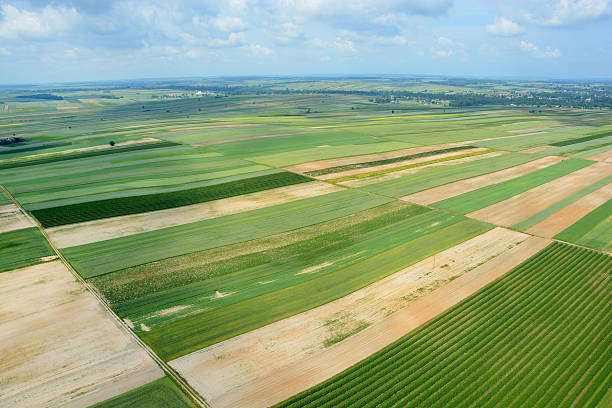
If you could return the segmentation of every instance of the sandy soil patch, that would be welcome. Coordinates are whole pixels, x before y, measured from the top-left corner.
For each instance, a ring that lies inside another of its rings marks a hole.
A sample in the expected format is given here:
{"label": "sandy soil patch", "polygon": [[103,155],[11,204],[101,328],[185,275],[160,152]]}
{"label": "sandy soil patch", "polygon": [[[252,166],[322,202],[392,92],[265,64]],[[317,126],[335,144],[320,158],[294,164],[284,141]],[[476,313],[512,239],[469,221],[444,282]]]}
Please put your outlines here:
{"label": "sandy soil patch", "polygon": [[599,153],[588,157],[587,160],[599,161],[606,162],[612,162],[612,147],[611,149],[605,152]]}
{"label": "sandy soil patch", "polygon": [[382,165],[349,170],[314,177],[321,180],[326,180],[349,176],[376,171],[394,168],[414,164],[450,157],[487,150],[487,148],[475,148],[451,152],[408,160]]}
{"label": "sandy soil patch", "polygon": [[162,377],[163,373],[146,353],[114,320],[82,285],[78,283],[61,262],[57,261],[38,265],[0,274],[0,353],[3,357],[0,361],[0,406],[13,407],[85,407]]}
{"label": "sandy soil patch", "polygon": [[100,241],[189,223],[222,216],[256,209],[338,191],[343,188],[326,183],[315,181],[277,188],[229,198],[187,206],[144,213],[97,220],[51,228],[46,230],[51,240],[57,247],[62,248]]}
{"label": "sandy soil patch", "polygon": [[481,154],[463,158],[435,163],[421,166],[404,170],[401,170],[380,175],[377,175],[360,179],[356,179],[338,183],[338,184],[349,187],[358,187],[370,184],[377,183],[394,179],[417,173],[426,170],[433,168],[452,165],[474,161],[482,159],[500,156],[509,152],[498,151]]}
{"label": "sandy soil patch", "polygon": [[612,198],[612,183],[583,197],[540,222],[527,230],[529,233],[545,237],[552,237],[559,233],[576,222],[589,213]]}
{"label": "sandy soil patch", "polygon": [[319,170],[327,168],[352,164],[369,162],[378,160],[394,158],[402,156],[443,149],[464,145],[464,143],[450,143],[450,144],[426,146],[413,148],[404,149],[387,152],[363,155],[316,161],[299,164],[285,168],[286,170],[299,173],[305,173],[310,171]]}
{"label": "sandy soil patch", "polygon": [[539,146],[527,149],[520,151],[522,153],[537,153],[550,149],[554,148],[557,146],[547,145],[541,145],[543,146]]}
{"label": "sandy soil patch", "polygon": [[0,233],[12,231],[20,229],[27,228],[35,226],[34,221],[17,206],[13,204],[8,205],[0,206]]}
{"label": "sandy soil patch", "polygon": [[76,110],[81,108],[78,106],[59,106],[55,108],[58,110]]}
{"label": "sandy soil patch", "polygon": [[[174,360],[170,364],[215,407],[262,407],[271,405],[308,388],[326,379],[377,351],[448,308],[502,274],[546,245],[550,241],[501,228],[497,228],[420,262],[338,300],[217,344]],[[367,328],[327,348],[326,341],[345,332],[349,333],[361,327]]]}
{"label": "sandy soil patch", "polygon": [[511,226],[545,209],[556,202],[607,176],[612,175],[612,164],[599,162],[544,184],[505,200],[468,214],[469,217],[504,226]]}
{"label": "sandy soil patch", "polygon": [[[57,152],[42,153],[33,155],[25,156],[20,157],[19,159],[24,159],[36,157],[41,157],[51,155],[57,155],[78,152],[88,151],[95,150],[108,149],[112,148],[107,144],[103,145],[99,145],[87,147],[65,150]],[[124,146],[141,143],[156,142],[161,140],[152,137],[144,138],[117,143],[116,143],[115,147],[120,146]],[[13,160],[9,159],[8,162]]]}
{"label": "sandy soil patch", "polygon": [[481,188],[501,182],[506,181],[555,164],[566,159],[561,157],[549,156],[537,160],[499,171],[451,183],[409,195],[400,198],[401,200],[418,204],[425,205],[440,201]]}

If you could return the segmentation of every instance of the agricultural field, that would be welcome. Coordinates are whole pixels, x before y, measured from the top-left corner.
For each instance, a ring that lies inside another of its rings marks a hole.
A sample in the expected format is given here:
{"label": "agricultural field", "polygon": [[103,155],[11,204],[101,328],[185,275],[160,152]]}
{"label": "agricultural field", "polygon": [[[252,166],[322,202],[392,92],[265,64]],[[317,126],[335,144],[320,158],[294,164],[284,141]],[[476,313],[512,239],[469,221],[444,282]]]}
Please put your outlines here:
{"label": "agricultural field", "polygon": [[[221,79],[100,84],[59,87],[48,92],[64,99],[22,99],[15,96],[34,91],[0,89],[0,138],[22,137],[18,143],[0,145],[0,349],[12,358],[0,364],[0,406],[134,407],[549,406],[597,406],[609,390],[609,276],[612,248],[612,115],[606,110],[506,105],[470,106],[410,97],[426,83],[441,92],[472,92],[474,88],[445,85],[444,81],[381,80],[379,84],[402,86],[397,97],[381,98],[376,84],[368,79],[288,81],[242,79]],[[524,84],[512,83],[507,89],[523,89]]]}

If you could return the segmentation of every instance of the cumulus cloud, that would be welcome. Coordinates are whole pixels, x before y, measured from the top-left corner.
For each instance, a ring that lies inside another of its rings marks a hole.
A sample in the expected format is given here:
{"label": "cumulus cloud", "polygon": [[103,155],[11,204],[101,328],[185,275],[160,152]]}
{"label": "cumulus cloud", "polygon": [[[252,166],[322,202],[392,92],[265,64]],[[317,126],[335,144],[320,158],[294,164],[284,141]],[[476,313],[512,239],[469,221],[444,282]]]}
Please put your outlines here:
{"label": "cumulus cloud", "polygon": [[459,54],[466,58],[467,55],[464,50],[464,44],[460,42],[455,41],[447,37],[442,36],[437,38],[436,42],[436,46],[430,48],[430,52],[433,57],[450,57]]}
{"label": "cumulus cloud", "polygon": [[256,56],[261,57],[272,55],[275,52],[270,49],[265,47],[258,44],[257,44],[250,46],[251,53]]}
{"label": "cumulus cloud", "polygon": [[581,26],[588,23],[609,18],[612,14],[612,0],[559,0],[555,1],[543,1],[539,7],[533,12],[529,12],[526,16],[527,20],[533,23],[545,26],[556,27],[572,27]]}
{"label": "cumulus cloud", "polygon": [[503,17],[496,17],[493,24],[487,25],[486,30],[491,34],[497,36],[510,37],[518,35],[524,32],[524,28],[515,22],[507,18]]}
{"label": "cumulus cloud", "polygon": [[231,32],[227,38],[214,38],[208,41],[208,46],[213,48],[230,47],[234,47],[246,44],[246,38],[244,32],[236,32],[238,33]]}
{"label": "cumulus cloud", "polygon": [[560,50],[557,48],[546,47],[545,49],[540,49],[539,47],[532,43],[524,41],[521,41],[519,45],[521,50],[530,54],[535,57],[540,58],[556,58],[561,57],[562,54]]}
{"label": "cumulus cloud", "polygon": [[3,4],[0,9],[0,13],[2,17],[0,21],[0,38],[3,38],[15,40],[20,39],[39,40],[53,38],[64,35],[68,31],[75,26],[80,18],[79,14],[74,8],[70,8],[63,6],[47,6],[39,11],[30,11],[18,8],[8,4]]}

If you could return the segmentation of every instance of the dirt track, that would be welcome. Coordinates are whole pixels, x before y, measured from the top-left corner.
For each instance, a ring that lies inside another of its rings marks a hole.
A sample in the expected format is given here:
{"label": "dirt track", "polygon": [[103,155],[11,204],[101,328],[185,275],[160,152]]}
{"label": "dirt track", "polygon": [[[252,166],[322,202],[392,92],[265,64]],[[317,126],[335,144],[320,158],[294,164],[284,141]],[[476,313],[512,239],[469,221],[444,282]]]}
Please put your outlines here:
{"label": "dirt track", "polygon": [[[546,245],[549,241],[501,228],[497,228],[480,236],[435,255],[338,300],[171,361],[171,365],[215,407],[263,407],[280,401],[326,379],[384,347],[467,296],[530,256]],[[330,347],[324,347],[325,340],[351,331],[365,324],[372,324],[368,328]]]}
{"label": "dirt track", "polygon": [[513,167],[499,171],[447,184],[403,197],[400,200],[425,205],[440,201],[481,188],[509,180],[542,168],[550,166],[564,160],[564,158],[553,156],[549,156]]}
{"label": "dirt track", "polygon": [[140,346],[111,318],[94,297],[79,284],[61,262],[54,261],[0,274],[0,391],[0,407],[86,407],[162,377],[163,373]]}
{"label": "dirt track", "polygon": [[544,184],[500,202],[468,214],[469,217],[504,226],[511,226],[545,209],[556,202],[607,176],[612,175],[612,164],[599,162]]}
{"label": "dirt track", "polygon": [[341,188],[327,183],[319,182],[311,182],[277,188],[250,194],[187,206],[132,215],[123,216],[55,227],[46,230],[51,240],[57,247],[62,248],[100,241],[159,229],[256,209],[296,200],[325,194],[340,190]]}

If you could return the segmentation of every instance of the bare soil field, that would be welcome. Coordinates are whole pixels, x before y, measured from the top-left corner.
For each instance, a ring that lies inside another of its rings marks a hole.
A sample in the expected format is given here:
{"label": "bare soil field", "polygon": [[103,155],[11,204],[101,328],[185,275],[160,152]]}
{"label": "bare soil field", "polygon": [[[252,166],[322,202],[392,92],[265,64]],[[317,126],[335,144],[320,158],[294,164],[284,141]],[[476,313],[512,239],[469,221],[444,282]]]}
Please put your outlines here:
{"label": "bare soil field", "polygon": [[555,148],[555,146],[549,145],[541,145],[543,146],[539,146],[527,149],[520,151],[522,153],[538,153],[542,151],[550,149]]}
{"label": "bare soil field", "polygon": [[159,229],[256,209],[306,198],[322,195],[341,190],[343,188],[327,183],[316,181],[287,186],[229,198],[186,206],[138,214],[110,218],[50,228],[46,230],[50,239],[57,247],[62,248],[111,239]]}
{"label": "bare soil field", "polygon": [[394,158],[406,155],[416,154],[430,151],[439,150],[465,145],[465,143],[448,143],[450,144],[439,145],[435,145],[404,149],[388,152],[363,155],[316,161],[299,164],[285,168],[286,170],[299,173],[303,173],[333,167],[367,162],[386,159]]}
{"label": "bare soil field", "polygon": [[469,217],[503,226],[511,226],[543,210],[558,201],[594,182],[612,174],[612,164],[599,162],[544,184],[505,200],[468,214]]}
{"label": "bare soil field", "polygon": [[587,160],[599,161],[606,162],[612,162],[612,148],[611,150],[593,155],[587,158]]}
{"label": "bare soil field", "polygon": [[420,262],[338,300],[173,360],[169,363],[215,407],[264,407],[280,401],[326,379],[384,347],[504,273],[545,246],[550,241],[502,228],[497,228]]}
{"label": "bare soil field", "polygon": [[327,174],[314,177],[320,180],[326,180],[343,177],[375,171],[388,169],[419,163],[455,156],[487,150],[486,148],[475,148],[471,149],[468,149],[457,152],[452,152],[409,160],[383,165],[375,166],[343,171],[340,172]]}
{"label": "bare soil field", "polygon": [[0,407],[86,407],[162,377],[162,372],[148,355],[118,324],[99,303],[70,273],[60,261],[54,261],[0,274],[0,390]]}
{"label": "bare soil field", "polygon": [[35,226],[33,220],[27,215],[17,206],[13,204],[7,204],[9,205],[0,206],[0,233],[7,232],[20,229],[27,228]]}
{"label": "bare soil field", "polygon": [[451,183],[420,192],[402,197],[401,200],[424,205],[428,205],[435,202],[440,201],[481,188],[512,179],[555,164],[566,159],[556,156],[549,156],[537,160],[496,172],[483,175]]}
{"label": "bare soil field", "polygon": [[612,198],[612,183],[583,197],[528,229],[527,232],[536,235],[546,237],[552,237],[559,233],[576,222],[589,213]]}

